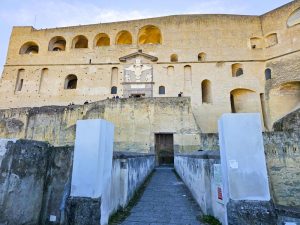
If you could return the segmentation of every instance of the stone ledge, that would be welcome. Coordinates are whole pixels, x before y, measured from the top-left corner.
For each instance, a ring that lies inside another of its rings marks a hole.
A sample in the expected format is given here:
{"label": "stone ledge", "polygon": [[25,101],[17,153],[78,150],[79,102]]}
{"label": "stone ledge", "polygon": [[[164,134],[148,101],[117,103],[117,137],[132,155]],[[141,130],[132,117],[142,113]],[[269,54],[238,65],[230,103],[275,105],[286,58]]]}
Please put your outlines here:
{"label": "stone ledge", "polygon": [[275,208],[278,215],[289,217],[295,218],[299,218],[300,220],[300,206],[294,206],[296,207],[290,206],[285,206],[279,205],[275,205]]}
{"label": "stone ledge", "polygon": [[277,224],[277,216],[276,214],[274,205],[272,201],[251,201],[247,200],[239,201],[230,200],[227,205],[227,209],[228,223],[230,225],[262,225],[260,224],[267,225],[273,225]]}
{"label": "stone ledge", "polygon": [[191,158],[206,159],[220,159],[220,151],[216,150],[199,150],[196,152],[188,153],[180,154],[180,153],[175,155],[175,157],[187,157]]}
{"label": "stone ledge", "polygon": [[131,158],[148,157],[153,157],[156,155],[154,154],[144,153],[128,152],[120,152],[116,151],[118,152],[113,152],[113,159],[126,159]]}

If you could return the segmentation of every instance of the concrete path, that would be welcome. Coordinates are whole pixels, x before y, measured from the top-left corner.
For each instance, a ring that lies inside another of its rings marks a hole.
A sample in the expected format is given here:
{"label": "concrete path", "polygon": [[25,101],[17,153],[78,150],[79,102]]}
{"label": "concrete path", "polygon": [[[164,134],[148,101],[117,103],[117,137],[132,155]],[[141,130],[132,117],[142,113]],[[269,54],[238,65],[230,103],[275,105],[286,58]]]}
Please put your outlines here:
{"label": "concrete path", "polygon": [[201,224],[196,217],[201,214],[200,208],[197,205],[192,198],[190,193],[182,181],[178,180],[172,168],[157,168],[153,175],[140,200],[137,204],[131,211],[131,213],[121,225],[197,225]]}

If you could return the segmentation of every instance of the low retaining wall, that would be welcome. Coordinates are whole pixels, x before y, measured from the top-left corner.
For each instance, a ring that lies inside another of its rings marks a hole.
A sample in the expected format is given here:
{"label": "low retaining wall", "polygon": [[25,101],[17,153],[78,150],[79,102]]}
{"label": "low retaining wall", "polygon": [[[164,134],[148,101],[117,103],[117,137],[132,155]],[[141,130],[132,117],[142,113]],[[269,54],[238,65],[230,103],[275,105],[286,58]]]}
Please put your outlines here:
{"label": "low retaining wall", "polygon": [[140,187],[153,170],[155,166],[155,155],[149,154],[140,154],[121,152],[114,152],[114,155],[112,173],[111,198],[110,213],[111,214],[117,211],[118,209],[126,207],[138,188]]}
{"label": "low retaining wall", "polygon": [[[101,198],[97,201],[87,201],[85,198],[80,200],[85,202],[78,207],[76,202],[67,202],[70,192],[70,183],[73,158],[73,147],[55,147],[51,146],[47,143],[27,140],[14,140],[0,139],[0,224],[10,225],[27,224],[46,224],[50,225],[82,224],[86,224],[82,217],[82,212],[99,212],[101,203]],[[110,215],[118,209],[126,206],[136,191],[155,167],[155,156],[148,154],[120,153],[114,153],[112,175],[111,196]],[[95,216],[88,219],[95,220],[102,215],[100,215],[93,213]],[[86,205],[82,209],[81,205]]]}
{"label": "low retaining wall", "polygon": [[[276,132],[276,135],[270,133],[264,135],[265,147],[265,151],[268,169],[272,199],[275,204],[275,209],[272,203],[266,202],[258,206],[270,212],[275,212],[271,215],[273,219],[278,218],[277,224],[280,225],[287,221],[300,223],[300,213],[299,209],[300,191],[300,179],[299,175],[300,163],[299,147],[300,143],[297,144],[297,137],[293,137],[294,133],[286,133]],[[189,189],[204,213],[215,216],[224,224],[225,207],[218,198],[218,183],[214,171],[214,166],[220,163],[219,151],[204,151],[193,154],[175,155],[175,167],[176,171]],[[233,200],[230,204],[230,209],[228,213],[229,218],[232,220],[230,224],[238,224],[233,221],[243,218],[251,221],[250,213],[253,202],[235,203]],[[277,223],[275,222],[266,217],[272,225]]]}
{"label": "low retaining wall", "polygon": [[175,170],[184,182],[191,192],[194,198],[200,206],[204,214],[214,215],[216,217],[222,222],[224,216],[225,210],[223,205],[217,201],[218,195],[217,190],[218,186],[214,178],[214,164],[220,165],[220,158],[219,151],[203,151],[201,152],[197,152],[193,154],[184,154],[176,155],[174,161]]}

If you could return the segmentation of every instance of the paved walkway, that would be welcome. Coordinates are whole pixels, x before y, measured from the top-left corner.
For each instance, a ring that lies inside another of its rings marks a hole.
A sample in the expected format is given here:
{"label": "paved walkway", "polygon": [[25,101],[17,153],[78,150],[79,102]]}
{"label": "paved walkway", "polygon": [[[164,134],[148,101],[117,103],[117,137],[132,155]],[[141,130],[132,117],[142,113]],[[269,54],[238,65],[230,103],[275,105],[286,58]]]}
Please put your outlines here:
{"label": "paved walkway", "polygon": [[137,204],[131,211],[131,213],[121,225],[197,225],[201,224],[196,217],[201,214],[200,208],[197,205],[192,198],[190,193],[182,181],[179,181],[175,175],[172,168],[165,168],[157,168],[153,175],[140,200]]}

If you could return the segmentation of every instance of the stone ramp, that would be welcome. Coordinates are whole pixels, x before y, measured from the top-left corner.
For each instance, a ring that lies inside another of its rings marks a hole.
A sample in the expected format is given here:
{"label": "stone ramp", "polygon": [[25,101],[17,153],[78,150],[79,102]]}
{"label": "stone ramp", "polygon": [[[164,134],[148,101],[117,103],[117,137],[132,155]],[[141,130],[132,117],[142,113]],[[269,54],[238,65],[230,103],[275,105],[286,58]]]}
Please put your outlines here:
{"label": "stone ramp", "polygon": [[177,178],[172,168],[164,167],[158,167],[155,171],[139,202],[135,205],[131,211],[131,214],[120,225],[197,225],[202,224],[197,220],[197,216],[201,215],[202,213],[199,207],[192,197],[189,191],[185,186],[183,182]]}

